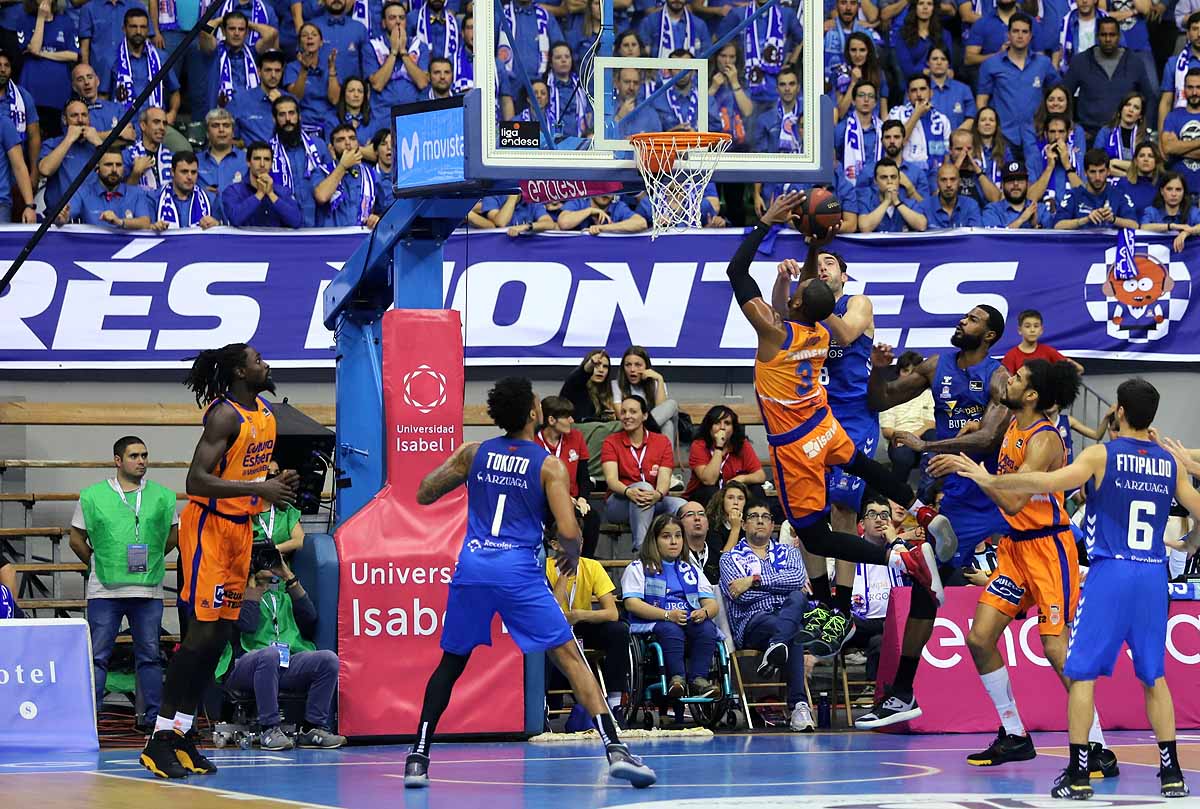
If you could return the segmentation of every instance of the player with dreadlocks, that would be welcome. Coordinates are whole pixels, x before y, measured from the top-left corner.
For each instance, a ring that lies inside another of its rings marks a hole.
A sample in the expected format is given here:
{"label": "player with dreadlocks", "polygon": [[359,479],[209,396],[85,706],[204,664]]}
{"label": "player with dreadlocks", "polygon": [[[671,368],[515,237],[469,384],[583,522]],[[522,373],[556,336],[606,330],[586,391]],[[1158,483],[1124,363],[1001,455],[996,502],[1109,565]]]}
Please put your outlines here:
{"label": "player with dreadlocks", "polygon": [[298,476],[290,469],[269,480],[266,476],[276,440],[276,423],[268,402],[258,394],[275,390],[268,365],[255,348],[238,342],[197,355],[184,385],[194,392],[198,406],[205,407],[203,432],[188,470],[186,485],[188,501],[180,517],[179,565],[183,577],[178,600],[189,612],[188,631],[166,674],[163,703],[154,732],[140,756],[141,763],[159,778],[184,778],[189,772],[201,774],[216,772],[216,767],[197,750],[193,717],[237,620],[250,564],[252,540],[251,516],[261,512],[268,503],[287,506],[294,502]]}

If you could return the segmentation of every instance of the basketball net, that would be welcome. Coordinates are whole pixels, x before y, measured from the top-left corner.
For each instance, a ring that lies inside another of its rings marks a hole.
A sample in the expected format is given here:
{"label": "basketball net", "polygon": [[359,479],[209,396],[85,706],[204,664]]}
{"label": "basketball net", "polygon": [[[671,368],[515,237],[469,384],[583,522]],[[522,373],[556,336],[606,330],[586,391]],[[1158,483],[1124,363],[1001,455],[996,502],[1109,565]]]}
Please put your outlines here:
{"label": "basketball net", "polygon": [[704,194],[722,155],[728,150],[732,142],[731,135],[718,132],[680,132],[641,133],[629,136],[635,152],[637,168],[643,179],[652,210],[651,239],[664,234],[702,227],[701,210]]}

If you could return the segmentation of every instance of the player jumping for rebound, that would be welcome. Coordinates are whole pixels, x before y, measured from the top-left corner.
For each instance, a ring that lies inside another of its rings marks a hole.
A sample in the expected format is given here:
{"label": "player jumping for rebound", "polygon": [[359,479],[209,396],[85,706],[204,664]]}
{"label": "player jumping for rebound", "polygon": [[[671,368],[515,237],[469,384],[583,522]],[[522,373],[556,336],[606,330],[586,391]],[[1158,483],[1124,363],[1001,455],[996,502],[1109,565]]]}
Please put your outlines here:
{"label": "player jumping for rebound", "polygon": [[276,421],[267,401],[258,394],[275,390],[268,365],[254,348],[240,343],[201,352],[184,383],[195,393],[197,403],[207,407],[203,419],[204,429],[187,473],[186,486],[188,501],[179,518],[179,564],[182,580],[178,601],[191,616],[186,634],[166,673],[163,704],[155,728],[140,757],[140,763],[160,778],[176,778],[216,772],[216,767],[198,751],[193,721],[197,707],[237,623],[250,566],[253,536],[251,519],[270,505],[292,506],[299,476],[289,469],[270,479],[266,478],[276,438]]}
{"label": "player jumping for rebound", "polygon": [[491,644],[491,624],[497,611],[523,653],[545,651],[569,680],[577,702],[587,709],[604,744],[609,763],[609,776],[629,781],[636,787],[648,787],[656,781],[656,774],[621,743],[606,701],[548,584],[537,554],[543,542],[543,525],[554,518],[562,551],[557,557],[561,575],[573,574],[580,555],[581,534],[570,495],[570,482],[565,466],[534,441],[536,427],[542,423],[541,406],[528,379],[511,377],[499,380],[487,395],[488,414],[506,435],[483,441],[464,444],[420,482],[416,501],[427,506],[465,483],[468,496],[467,532],[450,587],[441,640],[443,655],[426,688],[416,743],[407,758],[404,782],[408,788],[428,787],[429,752],[438,721],[448,706],[454,684],[462,674],[475,647]]}
{"label": "player jumping for rebound", "polygon": [[1176,728],[1172,698],[1164,674],[1168,614],[1166,544],[1163,539],[1173,497],[1196,518],[1200,516],[1200,498],[1185,472],[1189,460],[1151,441],[1150,427],[1160,401],[1157,390],[1143,379],[1129,379],[1117,387],[1117,439],[1088,447],[1069,466],[1053,471],[994,475],[978,464],[961,472],[989,491],[1006,494],[1060,493],[1086,484],[1089,502],[1084,532],[1091,564],[1083,587],[1063,674],[1070,680],[1068,712],[1070,763],[1054,784],[1051,797],[1083,800],[1093,796],[1088,730],[1093,721],[1095,679],[1111,673],[1124,643],[1128,645],[1135,673],[1144,686],[1147,716],[1159,745],[1161,795],[1172,799],[1189,794],[1176,752]]}
{"label": "player jumping for rebound", "polygon": [[[761,297],[761,291],[749,272],[756,250],[772,226],[789,221],[793,210],[804,202],[804,194],[795,192],[776,197],[756,228],[743,240],[727,269],[736,300],[758,336],[755,370],[755,391],[762,414],[781,502],[790,524],[808,552],[858,563],[888,565],[911,576],[937,604],[944,598],[934,549],[926,542],[911,551],[901,545],[880,547],[854,534],[832,532],[828,522],[825,479],[828,468],[840,466],[890,498],[906,505],[915,502],[912,490],[892,477],[888,470],[859,451],[828,408],[825,389],[819,382],[830,343],[830,332],[819,322],[831,316],[835,305],[833,291],[823,282],[813,278],[800,283],[788,301],[788,318],[784,319]],[[824,623],[820,641],[835,653],[853,632],[847,611],[835,608]],[[787,643],[773,643],[764,655],[762,668],[783,666],[787,661]]]}
{"label": "player jumping for rebound", "polygon": [[[1037,751],[1021,720],[1007,671],[996,645],[1005,629],[1020,612],[1036,604],[1039,616],[1038,627],[1045,655],[1062,678],[1070,629],[1080,594],[1077,549],[1062,491],[1031,495],[982,489],[1002,510],[1011,528],[997,547],[998,564],[978,602],[967,643],[984,686],[1003,723],[996,739],[985,751],[967,756],[969,765],[990,766],[1035,758]],[[1014,412],[1000,448],[996,474],[1057,471],[1068,463],[1067,449],[1051,415],[1072,405],[1080,385],[1078,371],[1072,363],[1031,360],[1007,381],[1005,404]],[[1097,714],[1089,730],[1089,772],[1098,777],[1113,777],[1120,774],[1115,754],[1106,749]],[[976,464],[960,455],[940,455],[930,463],[930,473],[939,476],[952,472],[973,472]]]}
{"label": "player jumping for rebound", "polygon": [[[993,458],[1011,416],[1005,401],[1008,373],[998,361],[989,357],[990,350],[1004,333],[1004,318],[995,308],[983,304],[970,310],[959,322],[949,342],[959,351],[929,356],[910,373],[889,380],[887,370],[893,359],[891,346],[877,345],[872,355],[872,371],[868,384],[868,402],[873,409],[882,411],[913,399],[926,389],[933,391],[937,440],[928,443],[910,433],[898,432],[894,440],[921,453],[969,453],[976,459]],[[873,729],[915,719],[922,713],[913,693],[915,677],[923,648],[932,635],[938,604],[919,589],[914,589],[902,640],[901,655],[894,679],[874,708],[855,722],[856,728]],[[1008,534],[1009,526],[994,503],[971,481],[953,474],[943,479],[944,498],[939,512],[948,519],[958,540],[957,551],[942,559],[948,563],[939,571],[944,579],[973,558],[978,543],[992,536]],[[979,422],[979,428],[968,434],[959,435],[970,422]]]}

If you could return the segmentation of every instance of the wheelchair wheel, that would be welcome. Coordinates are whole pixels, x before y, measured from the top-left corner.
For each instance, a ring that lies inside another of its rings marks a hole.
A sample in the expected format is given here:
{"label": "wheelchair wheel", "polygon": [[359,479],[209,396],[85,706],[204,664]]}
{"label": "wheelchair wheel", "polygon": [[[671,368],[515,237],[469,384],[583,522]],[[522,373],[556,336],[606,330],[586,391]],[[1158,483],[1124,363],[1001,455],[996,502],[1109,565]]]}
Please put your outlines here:
{"label": "wheelchair wheel", "polygon": [[637,636],[631,636],[628,648],[630,677],[628,689],[628,699],[625,704],[623,713],[619,718],[622,725],[628,727],[638,727],[638,714],[640,710],[646,703],[644,690],[645,686],[645,647]]}

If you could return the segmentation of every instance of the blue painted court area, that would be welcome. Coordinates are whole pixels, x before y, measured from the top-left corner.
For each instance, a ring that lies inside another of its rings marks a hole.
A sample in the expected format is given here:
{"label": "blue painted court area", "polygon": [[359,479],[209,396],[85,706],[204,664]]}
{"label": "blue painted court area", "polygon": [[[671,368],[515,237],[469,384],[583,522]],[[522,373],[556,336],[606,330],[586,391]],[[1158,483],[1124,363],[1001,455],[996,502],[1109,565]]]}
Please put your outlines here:
{"label": "blue painted court area", "polygon": [[[993,768],[970,768],[963,757],[986,746],[992,739],[979,735],[906,736],[862,733],[721,735],[711,739],[633,742],[631,746],[658,770],[659,785],[640,791],[607,779],[604,760],[594,743],[445,744],[436,746],[431,788],[425,792],[404,791],[402,781],[405,746],[352,747],[338,751],[293,751],[274,753],[223,749],[211,753],[221,772],[209,777],[191,777],[186,786],[154,780],[136,762],[136,751],[105,751],[98,756],[65,755],[56,763],[30,754],[0,753],[0,793],[9,796],[36,789],[40,806],[69,805],[55,803],[55,791],[79,780],[95,782],[86,792],[91,807],[206,806],[220,800],[223,806],[317,806],[356,809],[390,806],[507,809],[559,806],[575,808],[652,805],[666,809],[701,807],[888,807],[988,809],[1044,809],[1051,804],[1046,792],[1065,763],[1065,734],[1037,733],[1039,756],[1035,760]],[[1144,806],[1159,803],[1153,739],[1144,732],[1109,733],[1108,741],[1121,759],[1122,776],[1096,784],[1096,805]],[[1180,735],[1180,752],[1194,789],[1200,786],[1200,736]],[[1200,798],[1171,801],[1181,809],[1196,809]],[[137,802],[120,799],[137,794]]]}

